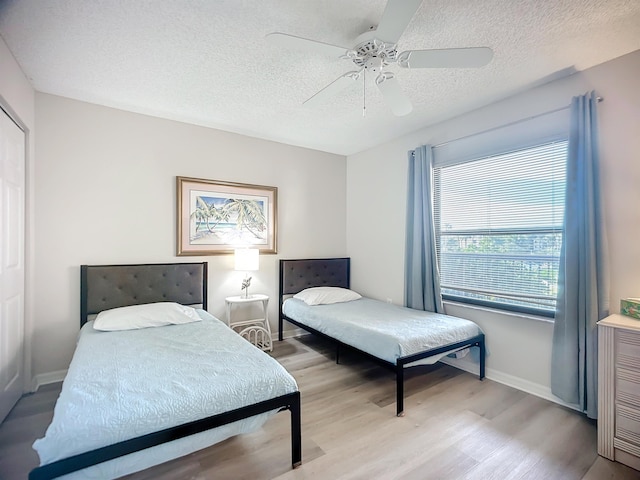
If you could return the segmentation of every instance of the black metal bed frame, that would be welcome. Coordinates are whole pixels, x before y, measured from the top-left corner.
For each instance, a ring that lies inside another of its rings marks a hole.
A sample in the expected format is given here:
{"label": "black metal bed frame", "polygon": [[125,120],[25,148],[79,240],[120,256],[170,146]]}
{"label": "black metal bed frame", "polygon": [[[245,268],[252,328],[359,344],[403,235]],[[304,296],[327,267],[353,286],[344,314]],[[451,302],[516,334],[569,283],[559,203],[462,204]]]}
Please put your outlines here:
{"label": "black metal bed frame", "polygon": [[[106,446],[56,461],[33,469],[29,474],[29,480],[49,480],[94,465],[155,446],[260,414],[279,409],[279,411],[289,410],[291,414],[291,446],[292,468],[298,467],[302,460],[301,421],[301,410],[300,391],[287,394],[229,411]],[[119,298],[115,300],[106,299],[101,295],[93,298],[89,289],[92,275],[97,274],[106,279],[105,275],[119,275],[119,271],[130,269],[125,275],[135,279],[136,283],[140,283],[134,272],[139,269],[157,271],[164,278],[168,278],[167,289],[160,288],[153,296],[163,299],[158,301],[177,301],[185,304],[185,299],[174,294],[176,266],[178,274],[184,274],[184,268],[188,270],[186,277],[196,276],[193,280],[195,287],[188,294],[191,304],[201,304],[206,310],[207,302],[207,262],[197,263],[91,266],[81,265],[81,326],[87,321],[88,315],[100,312],[95,302],[139,304],[150,300],[149,294],[142,299],[125,288],[123,298],[123,285],[131,279],[120,278],[115,290]],[[194,275],[192,268],[199,272]],[[177,289],[185,288],[184,284]]]}
{"label": "black metal bed frame", "polygon": [[[279,341],[283,341],[283,324],[285,320],[309,332],[336,344],[336,364],[340,359],[340,349],[344,348],[358,353],[394,372],[396,376],[396,416],[404,416],[404,374],[406,368],[414,368],[408,364],[433,356],[448,352],[453,352],[467,347],[476,346],[480,348],[479,371],[479,380],[485,378],[485,358],[486,354],[485,337],[483,333],[463,341],[453,343],[414,354],[398,358],[395,364],[352,346],[286,316],[281,309],[286,295],[294,294],[303,289],[318,286],[337,286],[345,288],[350,288],[350,258],[333,258],[326,259],[280,260],[279,289],[279,324],[278,335]],[[290,268],[290,274],[295,278],[287,277],[286,268]],[[297,271],[302,267],[303,275]]]}
{"label": "black metal bed frame", "polygon": [[301,451],[300,392],[296,391],[285,395],[216,415],[110,445],[50,463],[33,469],[29,474],[29,480],[49,480],[94,465],[155,446],[260,414],[277,409],[291,411],[291,433],[292,467],[301,466]]}

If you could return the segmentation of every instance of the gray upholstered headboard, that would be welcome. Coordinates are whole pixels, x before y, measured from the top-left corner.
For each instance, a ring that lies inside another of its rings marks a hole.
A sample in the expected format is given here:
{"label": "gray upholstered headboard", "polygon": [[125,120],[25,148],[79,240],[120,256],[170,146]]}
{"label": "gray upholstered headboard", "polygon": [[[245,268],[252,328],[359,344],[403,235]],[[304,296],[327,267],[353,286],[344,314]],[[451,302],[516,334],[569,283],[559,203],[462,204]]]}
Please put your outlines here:
{"label": "gray upholstered headboard", "polygon": [[207,262],[197,263],[139,264],[125,265],[81,265],[81,327],[88,319],[89,315],[94,315],[104,310],[126,306],[157,302],[174,302],[186,305],[201,305],[206,311],[207,305]]}
{"label": "gray upholstered headboard", "polygon": [[349,288],[350,284],[350,258],[327,258],[321,259],[280,260],[280,294],[281,300],[283,295],[295,294],[306,288],[322,286],[333,286]]}

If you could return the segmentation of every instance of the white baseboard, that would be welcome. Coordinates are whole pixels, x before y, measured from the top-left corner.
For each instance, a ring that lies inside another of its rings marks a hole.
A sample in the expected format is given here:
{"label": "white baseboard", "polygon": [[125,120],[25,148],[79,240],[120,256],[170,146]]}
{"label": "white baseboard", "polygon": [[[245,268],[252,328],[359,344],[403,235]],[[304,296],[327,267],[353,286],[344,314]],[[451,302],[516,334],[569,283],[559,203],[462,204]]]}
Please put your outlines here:
{"label": "white baseboard", "polygon": [[[536,396],[574,410],[581,411],[579,407],[576,405],[566,403],[551,393],[550,387],[542,385],[502,372],[486,368],[485,371],[485,377],[491,380]],[[461,360],[456,360],[445,358],[439,359],[443,363],[468,372],[478,376],[479,367],[477,363]]]}
{"label": "white baseboard", "polygon": [[67,370],[62,370],[36,375],[32,380],[32,387],[31,391],[36,392],[40,386],[41,386],[53,383],[62,382],[67,374]]}

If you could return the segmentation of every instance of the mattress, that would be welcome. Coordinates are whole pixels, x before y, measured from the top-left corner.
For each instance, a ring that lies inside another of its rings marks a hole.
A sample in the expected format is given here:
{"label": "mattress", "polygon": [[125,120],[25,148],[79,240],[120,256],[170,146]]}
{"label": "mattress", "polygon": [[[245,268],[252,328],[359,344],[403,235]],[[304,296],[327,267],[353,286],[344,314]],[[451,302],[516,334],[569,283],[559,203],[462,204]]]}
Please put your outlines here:
{"label": "mattress", "polygon": [[[36,440],[33,446],[38,453],[42,465],[76,454],[297,391],[296,381],[278,362],[240,337],[223,323],[203,310],[198,310],[202,322],[125,331],[101,332],[94,329],[89,321],[81,330],[77,346],[54,411],[54,417],[43,438]],[[216,443],[237,434],[257,430],[275,411],[259,415],[115,459],[62,477],[68,479],[91,478],[113,478],[144,469]]]}
{"label": "mattress", "polygon": [[[357,300],[334,304],[309,306],[301,300],[294,298],[287,299],[283,305],[283,311],[286,316],[333,338],[395,365],[398,358],[403,357],[472,338],[482,333],[478,325],[471,321],[452,316],[411,309],[364,297]],[[450,352],[429,357],[407,365],[432,364]]]}

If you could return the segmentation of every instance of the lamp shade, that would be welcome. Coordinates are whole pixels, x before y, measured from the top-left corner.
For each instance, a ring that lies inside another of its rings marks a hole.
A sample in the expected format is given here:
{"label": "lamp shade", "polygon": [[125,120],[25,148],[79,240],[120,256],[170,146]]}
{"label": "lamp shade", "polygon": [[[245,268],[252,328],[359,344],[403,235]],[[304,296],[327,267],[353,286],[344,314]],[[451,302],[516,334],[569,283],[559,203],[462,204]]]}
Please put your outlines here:
{"label": "lamp shade", "polygon": [[259,249],[241,248],[243,249],[235,249],[234,253],[235,259],[235,270],[240,271],[255,271],[259,270]]}

